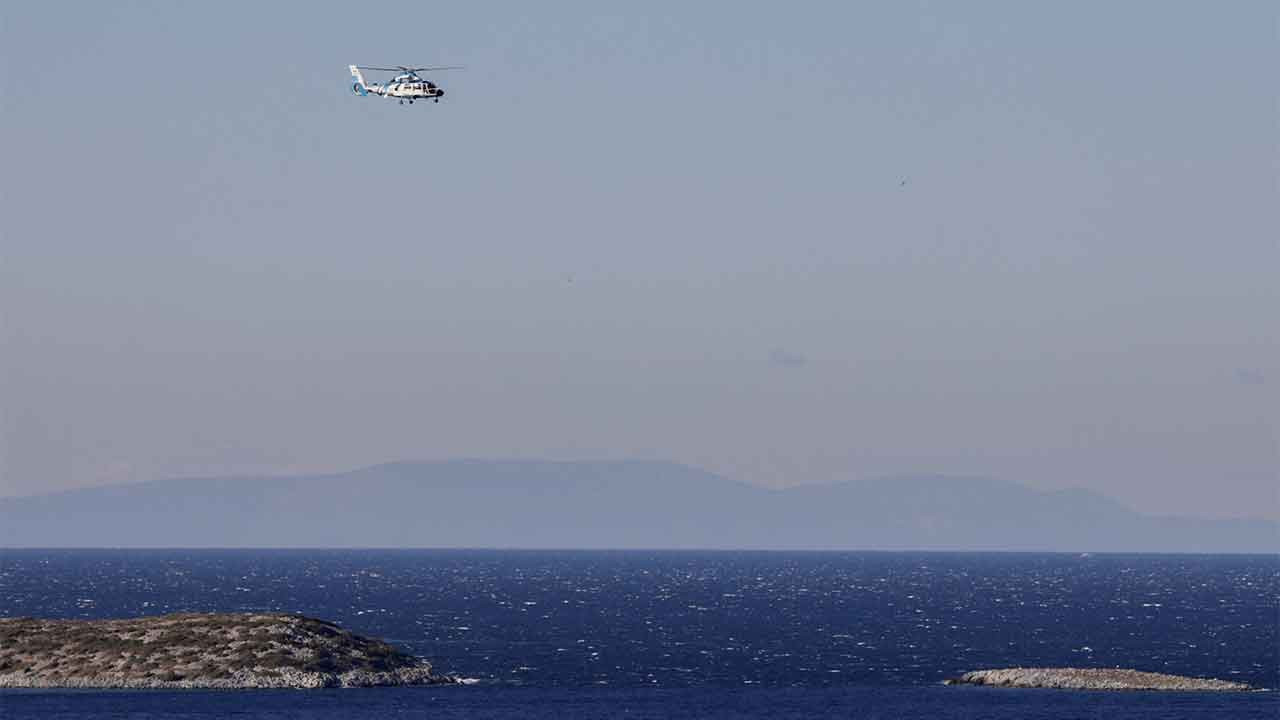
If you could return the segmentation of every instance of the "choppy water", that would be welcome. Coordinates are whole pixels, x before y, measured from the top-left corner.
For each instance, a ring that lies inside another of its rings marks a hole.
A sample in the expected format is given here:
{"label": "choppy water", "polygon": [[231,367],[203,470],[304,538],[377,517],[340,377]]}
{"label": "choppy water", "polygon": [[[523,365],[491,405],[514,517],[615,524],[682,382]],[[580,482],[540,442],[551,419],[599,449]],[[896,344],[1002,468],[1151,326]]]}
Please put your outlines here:
{"label": "choppy water", "polygon": [[773,717],[796,715],[975,717],[1208,717],[1221,714],[1275,718],[1280,711],[1276,693],[1225,696],[1067,693],[940,687],[941,679],[972,668],[1020,665],[1122,667],[1239,680],[1270,688],[1280,687],[1280,557],[894,553],[383,551],[23,551],[0,554],[0,614],[65,617],[118,617],[178,611],[288,610],[326,618],[433,659],[439,669],[484,681],[471,687],[317,693],[3,693],[0,698],[5,714],[82,717],[104,714],[168,714],[166,703],[198,717],[230,716],[232,706],[265,717],[368,715],[499,716],[582,715]]}

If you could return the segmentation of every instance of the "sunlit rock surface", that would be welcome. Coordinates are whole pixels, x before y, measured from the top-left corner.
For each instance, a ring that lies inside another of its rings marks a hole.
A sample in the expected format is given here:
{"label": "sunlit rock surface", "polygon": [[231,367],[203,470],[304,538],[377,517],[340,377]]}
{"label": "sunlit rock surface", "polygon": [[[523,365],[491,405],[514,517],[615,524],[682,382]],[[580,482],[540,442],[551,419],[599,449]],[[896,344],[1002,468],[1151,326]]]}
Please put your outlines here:
{"label": "sunlit rock surface", "polygon": [[0,618],[0,687],[127,688],[303,688],[419,685],[456,682],[455,678],[434,674],[429,663],[401,652],[382,641],[356,635],[328,622],[296,615],[273,613],[245,614],[179,614],[119,620],[47,620],[28,618]]}

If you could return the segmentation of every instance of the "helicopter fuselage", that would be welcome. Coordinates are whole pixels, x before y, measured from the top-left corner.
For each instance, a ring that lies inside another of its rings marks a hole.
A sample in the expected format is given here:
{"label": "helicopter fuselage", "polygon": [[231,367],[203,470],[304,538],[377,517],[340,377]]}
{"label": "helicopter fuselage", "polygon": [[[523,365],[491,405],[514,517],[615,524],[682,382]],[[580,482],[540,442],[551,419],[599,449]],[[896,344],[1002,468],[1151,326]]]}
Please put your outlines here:
{"label": "helicopter fuselage", "polygon": [[369,86],[370,92],[375,92],[374,87],[380,87],[381,91],[376,93],[386,97],[406,99],[433,99],[443,95],[443,91],[435,84],[418,78],[418,79],[395,80],[383,86]]}

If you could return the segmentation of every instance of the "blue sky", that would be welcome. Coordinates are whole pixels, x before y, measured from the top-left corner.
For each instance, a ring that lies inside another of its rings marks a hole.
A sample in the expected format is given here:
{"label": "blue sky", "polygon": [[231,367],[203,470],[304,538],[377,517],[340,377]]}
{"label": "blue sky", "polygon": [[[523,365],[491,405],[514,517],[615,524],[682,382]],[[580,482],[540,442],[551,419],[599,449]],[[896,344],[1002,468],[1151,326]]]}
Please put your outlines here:
{"label": "blue sky", "polygon": [[[3,10],[3,237],[0,241],[0,305],[3,309],[1,493],[12,495],[181,474],[339,469],[393,459],[462,457],[659,458],[685,462],[755,484],[786,485],[904,472],[987,474],[1046,488],[1085,485],[1148,511],[1279,517],[1277,431],[1278,122],[1274,70],[1280,63],[1275,4],[808,3],[792,5],[555,3],[384,3],[368,14],[340,4],[32,3]],[[347,64],[465,64],[467,70],[433,76],[447,91],[443,103],[409,107],[349,94]]]}

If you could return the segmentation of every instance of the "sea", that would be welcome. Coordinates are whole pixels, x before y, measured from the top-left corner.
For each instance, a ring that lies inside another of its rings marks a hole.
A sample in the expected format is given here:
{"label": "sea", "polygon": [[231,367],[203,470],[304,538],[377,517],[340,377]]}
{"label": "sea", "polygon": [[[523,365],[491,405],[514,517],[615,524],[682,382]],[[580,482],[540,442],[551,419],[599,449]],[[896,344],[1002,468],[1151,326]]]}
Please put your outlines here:
{"label": "sea", "polygon": [[[1280,555],[1247,556],[993,553],[418,550],[46,550],[0,550],[0,616],[108,618],[194,611],[291,611],[334,621],[353,631],[385,639],[468,681],[462,685],[409,688],[244,691],[0,690],[0,718],[27,718],[754,718],[1162,718],[1280,718],[1280,609]],[[1087,692],[943,686],[945,679],[973,669],[1016,666],[1120,667],[1242,681],[1264,690],[1248,693]]]}

